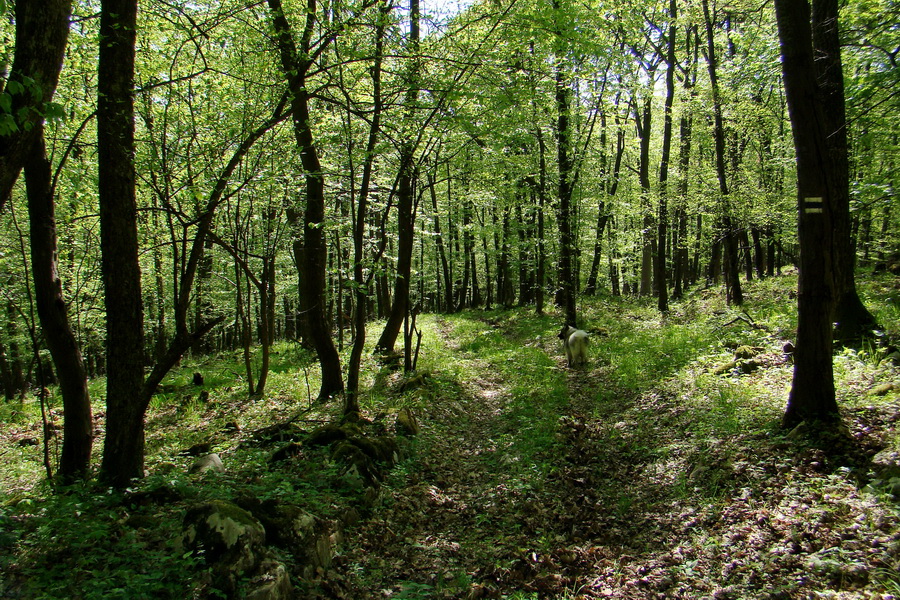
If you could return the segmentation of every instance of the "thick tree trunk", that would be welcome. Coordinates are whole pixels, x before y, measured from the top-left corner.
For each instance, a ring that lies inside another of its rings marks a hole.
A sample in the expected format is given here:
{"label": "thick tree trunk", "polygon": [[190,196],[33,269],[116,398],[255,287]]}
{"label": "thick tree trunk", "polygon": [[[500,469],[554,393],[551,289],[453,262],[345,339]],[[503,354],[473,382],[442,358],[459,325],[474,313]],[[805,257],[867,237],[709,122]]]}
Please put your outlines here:
{"label": "thick tree trunk", "polygon": [[118,487],[126,486],[131,479],[143,477],[144,443],[144,415],[149,398],[143,394],[144,374],[144,344],[141,276],[138,255],[134,155],[134,115],[133,98],[137,0],[102,0],[101,11],[98,77],[98,107],[97,116],[99,193],[102,263],[107,329],[107,424],[100,478]]}
{"label": "thick tree trunk", "polygon": [[69,322],[67,308],[58,269],[57,235],[50,163],[46,154],[42,125],[37,125],[38,131],[24,169],[28,197],[32,267],[36,304],[43,334],[53,360],[63,400],[64,416],[63,445],[58,474],[65,483],[84,477],[88,473],[93,439],[93,429],[86,371],[79,345]]}
{"label": "thick tree trunk", "polygon": [[775,4],[781,48],[784,80],[797,158],[800,259],[800,276],[798,300],[798,326],[793,381],[782,425],[789,427],[805,420],[835,421],[839,419],[834,386],[832,360],[832,317],[834,304],[833,235],[832,215],[835,209],[835,179],[828,156],[827,131],[820,91],[816,83],[808,0],[776,0]]}
{"label": "thick tree trunk", "polygon": [[863,304],[857,292],[855,281],[855,249],[851,228],[849,172],[849,148],[844,95],[844,85],[838,24],[838,0],[812,0],[812,33],[818,84],[822,93],[823,109],[827,134],[826,142],[832,173],[834,177],[833,202],[835,301],[835,339],[844,342],[858,342],[862,336],[872,336],[872,330],[878,328],[876,320]]}

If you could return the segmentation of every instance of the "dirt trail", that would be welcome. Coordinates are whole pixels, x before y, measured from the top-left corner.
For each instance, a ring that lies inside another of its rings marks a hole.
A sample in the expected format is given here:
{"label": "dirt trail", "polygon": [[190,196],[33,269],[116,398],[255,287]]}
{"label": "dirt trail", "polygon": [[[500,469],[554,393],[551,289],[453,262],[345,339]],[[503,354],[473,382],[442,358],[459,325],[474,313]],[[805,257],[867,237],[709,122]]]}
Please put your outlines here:
{"label": "dirt trail", "polygon": [[[575,584],[575,578],[560,575],[558,566],[548,552],[568,545],[563,530],[572,528],[568,517],[557,521],[558,485],[549,485],[539,490],[525,489],[503,469],[504,461],[516,461],[516,456],[504,455],[503,443],[498,441],[509,425],[500,418],[511,397],[489,363],[473,357],[463,357],[479,375],[440,402],[428,407],[416,452],[416,471],[409,476],[407,487],[390,494],[367,522],[349,534],[351,546],[339,560],[338,569],[349,575],[326,590],[329,597],[376,598],[465,598],[504,597],[521,590],[548,591]],[[446,331],[441,332],[445,345],[458,352]],[[574,552],[563,550],[562,561],[575,562]],[[539,537],[543,550],[534,547]]]}
{"label": "dirt trail", "polygon": [[[811,590],[841,590],[835,599],[872,599],[872,573],[896,560],[900,544],[891,537],[891,519],[871,498],[863,499],[850,482],[828,475],[830,457],[799,454],[754,435],[733,434],[722,447],[684,438],[691,416],[676,399],[650,393],[637,398],[613,392],[605,405],[597,405],[597,390],[615,390],[611,369],[598,360],[584,370],[567,370],[569,403],[556,432],[560,443],[547,478],[533,478],[527,486],[506,467],[518,459],[507,452],[503,437],[517,435],[503,416],[512,398],[490,363],[459,351],[445,330],[443,342],[479,375],[428,406],[417,445],[415,466],[402,489],[390,490],[373,515],[348,533],[349,543],[319,591],[321,598],[621,598],[746,599],[811,598]],[[564,366],[556,345],[541,348]],[[822,507],[822,486],[827,486],[833,498]],[[841,548],[841,563],[833,560],[832,548]]]}

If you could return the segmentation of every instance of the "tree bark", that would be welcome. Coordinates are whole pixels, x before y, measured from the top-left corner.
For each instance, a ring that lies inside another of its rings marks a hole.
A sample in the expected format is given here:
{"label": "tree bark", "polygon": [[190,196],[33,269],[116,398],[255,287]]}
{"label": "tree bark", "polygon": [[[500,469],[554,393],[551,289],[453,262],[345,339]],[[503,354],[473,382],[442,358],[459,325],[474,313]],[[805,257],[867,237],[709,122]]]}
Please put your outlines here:
{"label": "tree bark", "polygon": [[143,313],[137,234],[134,153],[134,113],[133,98],[137,0],[103,0],[101,6],[98,82],[98,106],[97,117],[99,194],[102,260],[101,265],[104,286],[107,330],[107,426],[100,477],[106,482],[119,487],[125,487],[131,479],[143,476],[144,442],[143,418],[147,399],[142,398],[144,355]]}
{"label": "tree bark", "polygon": [[792,386],[782,424],[788,428],[804,420],[837,421],[839,417],[835,395],[832,360],[832,317],[834,305],[833,232],[832,216],[835,209],[836,180],[829,157],[828,135],[821,94],[816,82],[808,0],[776,0],[775,4],[782,55],[782,68],[797,160],[800,260],[800,273],[798,303],[798,326]]}
{"label": "tree bark", "polygon": [[[576,291],[577,287],[574,279],[573,258],[575,251],[572,227],[573,215],[573,187],[574,165],[570,145],[571,134],[569,121],[570,99],[570,92],[564,71],[563,56],[556,56],[556,62],[554,66],[555,75],[556,124],[558,171],[558,202],[557,217],[559,232],[559,244],[558,303],[563,307],[565,323],[577,327]],[[554,10],[560,11],[560,0],[553,0]]]}
{"label": "tree bark", "polygon": [[71,12],[71,0],[22,0],[15,3],[15,56],[5,87],[0,81],[0,91],[9,94],[10,104],[7,110],[0,109],[0,211],[4,207],[35,140],[40,134],[40,124],[44,121],[47,103],[51,101],[59,79],[69,32],[69,23]]}
{"label": "tree bark", "polygon": [[[378,20],[375,31],[375,54],[372,68],[373,108],[366,147],[359,197],[356,204],[355,227],[353,233],[354,258],[353,266],[355,306],[354,313],[355,332],[348,367],[346,398],[344,409],[345,416],[359,414],[358,392],[361,360],[365,342],[368,313],[368,292],[373,276],[366,277],[364,271],[364,258],[365,225],[367,218],[369,189],[372,175],[376,147],[380,131],[380,121],[383,107],[381,92],[381,82],[385,24],[387,15],[391,8],[391,3],[386,0],[380,4]],[[439,221],[435,206],[435,222]],[[432,181],[432,201],[435,194]]]}
{"label": "tree bark", "polygon": [[672,110],[675,92],[674,74],[677,67],[675,60],[677,6],[675,0],[670,0],[669,4],[670,22],[667,38],[667,49],[666,94],[664,102],[664,118],[662,148],[659,176],[660,194],[657,223],[657,249],[655,265],[655,275],[658,298],[657,306],[660,313],[664,314],[668,313],[668,288],[666,268],[667,258],[666,250],[668,227],[668,172],[671,148],[673,119]]}
{"label": "tree bark", "polygon": [[844,85],[838,24],[838,0],[812,0],[812,33],[817,79],[822,95],[823,109],[827,134],[826,141],[832,172],[835,182],[833,203],[835,300],[835,339],[844,342],[853,342],[872,333],[878,326],[874,317],[863,304],[857,292],[855,280],[855,247],[851,230],[849,173],[849,148],[845,106]]}
{"label": "tree bark", "polygon": [[308,318],[309,332],[320,363],[321,373],[320,399],[326,399],[345,391],[339,356],[333,342],[326,312],[326,283],[327,249],[324,229],[325,209],[324,177],[311,127],[309,108],[309,93],[306,86],[306,75],[311,64],[310,45],[315,26],[317,13],[315,0],[307,0],[306,18],[299,51],[293,38],[291,27],[284,13],[281,0],[268,0],[279,49],[282,67],[288,82],[294,134],[305,173],[306,201],[302,250],[305,292],[300,298],[302,307]]}
{"label": "tree bark", "polygon": [[[639,293],[642,297],[652,294],[653,273],[652,230],[653,223],[650,196],[651,192],[649,170],[651,134],[652,124],[652,90],[648,90],[649,97],[645,99],[643,109],[639,111],[635,108],[635,122],[640,140],[638,176],[641,189],[642,233],[640,284]],[[650,81],[655,81],[655,70],[651,70],[646,73]]]}
{"label": "tree bark", "polygon": [[[415,204],[414,200],[416,172],[415,155],[416,146],[410,139],[401,141],[399,154],[400,168],[397,191],[397,217],[398,237],[397,270],[394,285],[394,293],[390,314],[376,346],[376,351],[387,352],[393,351],[395,343],[408,312],[410,303],[409,294],[414,240]],[[420,28],[419,0],[410,0],[410,29],[408,45],[412,61],[408,68],[406,75],[407,88],[405,101],[407,116],[411,119],[419,91],[420,58],[419,54]]]}
{"label": "tree bark", "polygon": [[434,175],[428,175],[429,189],[433,211],[433,223],[435,235],[435,245],[438,257],[440,268],[440,272],[438,277],[443,283],[444,295],[438,294],[437,302],[441,309],[448,312],[452,312],[452,285],[449,267],[447,259],[445,246],[440,225],[440,215],[437,202],[436,182]]}
{"label": "tree bark", "polygon": [[740,282],[737,238],[729,201],[729,188],[726,171],[725,144],[725,133],[720,90],[718,82],[717,68],[712,19],[707,0],[702,0],[707,39],[706,56],[713,100],[714,120],[714,134],[717,178],[719,184],[721,213],[720,217],[723,245],[724,270],[726,279],[727,299],[730,304],[743,305],[743,295]]}
{"label": "tree bark", "polygon": [[89,470],[93,436],[93,428],[86,370],[78,343],[69,321],[67,308],[58,269],[57,235],[51,169],[45,146],[42,125],[36,125],[38,130],[24,168],[29,210],[31,253],[36,305],[44,337],[53,360],[63,400],[64,416],[63,445],[58,474],[65,484],[84,477]]}

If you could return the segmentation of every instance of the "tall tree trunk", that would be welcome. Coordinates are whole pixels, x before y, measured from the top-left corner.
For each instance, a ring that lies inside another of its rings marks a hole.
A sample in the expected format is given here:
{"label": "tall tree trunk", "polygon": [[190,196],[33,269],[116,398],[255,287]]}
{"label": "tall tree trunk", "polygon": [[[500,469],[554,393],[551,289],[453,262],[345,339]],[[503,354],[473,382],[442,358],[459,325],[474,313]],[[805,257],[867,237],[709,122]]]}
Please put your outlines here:
{"label": "tall tree trunk", "polygon": [[[675,211],[677,226],[677,241],[674,245],[673,298],[677,300],[682,298],[684,289],[690,278],[688,243],[688,224],[687,203],[688,199],[691,144],[693,117],[689,114],[684,114],[680,117],[679,132],[679,154],[680,178],[678,184],[678,203]],[[696,62],[694,62],[689,73],[685,73],[684,87],[692,98],[694,94],[693,84]],[[690,55],[691,39],[696,39],[695,32],[689,29],[688,34],[688,52]],[[695,61],[697,56],[696,51],[693,55]]]}
{"label": "tall tree trunk", "polygon": [[[635,122],[640,139],[639,162],[639,181],[641,189],[641,209],[643,213],[642,235],[641,244],[640,295],[645,296],[652,294],[653,255],[652,250],[652,210],[650,206],[650,197],[651,193],[649,171],[649,161],[652,120],[652,90],[648,90],[649,97],[645,100],[643,109],[639,111],[635,107]],[[651,82],[655,80],[655,71],[649,71],[647,75]]]}
{"label": "tall tree trunk", "polygon": [[537,196],[538,194],[537,235],[537,244],[536,288],[535,301],[537,314],[542,316],[545,299],[546,277],[545,219],[544,212],[546,206],[547,186],[546,147],[540,127],[536,131],[539,147],[539,174]]}
{"label": "tall tree trunk", "polygon": [[[573,233],[573,222],[574,162],[571,149],[570,110],[570,97],[571,93],[565,72],[563,52],[559,52],[554,63],[557,150],[558,168],[558,202],[557,217],[559,232],[558,300],[563,309],[565,322],[573,326],[577,326],[576,292],[578,288],[574,279],[573,259],[575,252]],[[553,0],[554,11],[561,13],[560,0]],[[557,31],[557,36],[562,38],[562,31]]]}
{"label": "tall tree trunk", "polygon": [[[355,309],[354,316],[355,332],[348,365],[347,390],[344,413],[351,416],[359,414],[359,380],[361,361],[366,335],[366,325],[368,317],[369,288],[373,276],[366,278],[364,270],[365,248],[365,224],[368,217],[368,199],[377,142],[380,132],[380,122],[382,111],[381,83],[385,25],[387,15],[391,8],[391,1],[385,0],[380,5],[380,12],[375,32],[375,55],[371,71],[373,90],[373,109],[366,146],[360,190],[356,205],[355,226],[353,233],[353,266]],[[435,204],[433,184],[432,179],[431,194]],[[435,206],[435,222],[439,219]]]}
{"label": "tall tree trunk", "polygon": [[[412,257],[414,242],[415,204],[414,200],[416,171],[415,156],[416,146],[408,139],[401,142],[400,153],[400,169],[397,196],[398,241],[397,270],[394,286],[394,295],[390,313],[382,333],[376,345],[376,351],[392,351],[409,308],[409,298]],[[408,117],[411,118],[419,92],[419,74],[421,57],[419,56],[420,22],[419,0],[410,0],[410,29],[408,47],[411,59],[406,75],[407,88],[405,101]],[[468,261],[468,254],[463,258]]]}
{"label": "tall tree trunk", "polygon": [[71,482],[88,474],[92,445],[93,429],[86,371],[79,345],[70,324],[58,268],[57,234],[50,162],[47,157],[42,125],[37,125],[38,131],[24,167],[29,210],[31,255],[36,304],[44,337],[53,360],[63,400],[64,416],[63,446],[58,473],[64,482]]}
{"label": "tall tree trunk", "polygon": [[80,348],[68,319],[68,313],[58,269],[57,235],[51,169],[45,146],[42,110],[27,110],[38,100],[43,103],[51,100],[57,85],[69,32],[71,0],[50,0],[46,2],[17,2],[16,7],[16,44],[15,57],[9,80],[24,84],[25,78],[31,79],[41,92],[35,96],[31,87],[11,96],[11,115],[24,114],[26,120],[19,122],[17,130],[0,137],[0,209],[18,175],[20,167],[24,167],[29,210],[31,255],[37,310],[43,333],[53,360],[63,399],[65,417],[59,475],[65,483],[82,477],[88,472],[92,447],[92,421],[86,371]]}
{"label": "tall tree trunk", "polygon": [[720,195],[720,226],[722,231],[724,267],[728,302],[737,305],[743,304],[743,295],[740,282],[737,237],[730,206],[729,189],[726,171],[725,134],[721,96],[718,80],[717,63],[714,40],[712,15],[709,10],[708,0],[701,1],[704,14],[707,40],[706,53],[707,63],[713,99],[716,170]]}
{"label": "tall tree trunk", "polygon": [[444,243],[440,225],[440,215],[437,202],[436,182],[433,174],[428,174],[429,190],[433,212],[433,220],[435,236],[435,242],[440,268],[440,272],[438,276],[443,283],[443,288],[446,295],[443,299],[439,293],[437,301],[444,311],[452,312],[452,282]]}
{"label": "tall tree trunk", "polygon": [[319,360],[321,371],[321,383],[318,398],[326,399],[343,392],[344,386],[339,356],[333,342],[326,311],[327,305],[326,274],[327,260],[327,246],[324,228],[325,212],[325,193],[324,176],[311,126],[309,107],[309,92],[306,85],[306,74],[311,65],[310,45],[316,22],[317,12],[315,0],[307,0],[306,18],[299,51],[294,40],[291,27],[284,13],[281,0],[267,0],[277,38],[283,71],[287,79],[291,97],[293,131],[305,174],[306,192],[302,254],[305,291],[301,296],[302,308],[308,319],[309,332]]}
{"label": "tall tree trunk", "polygon": [[667,49],[666,94],[664,104],[664,119],[662,149],[659,174],[660,196],[657,221],[657,252],[655,270],[655,275],[658,297],[658,310],[663,314],[668,313],[668,287],[666,273],[666,255],[668,220],[668,171],[671,148],[673,115],[672,110],[675,92],[675,86],[674,79],[677,66],[675,61],[677,8],[675,0],[670,0],[669,4],[670,22],[667,38]]}
{"label": "tall tree trunk", "polygon": [[835,339],[844,342],[858,341],[862,337],[870,334],[878,326],[874,317],[863,304],[857,292],[855,280],[855,249],[851,228],[849,172],[849,150],[844,91],[844,85],[838,24],[838,0],[812,0],[812,33],[817,79],[822,95],[823,109],[825,120],[827,149],[834,181],[832,222],[834,229],[834,246],[833,251],[836,301],[834,319],[836,323]]}
{"label": "tall tree trunk", "polygon": [[834,305],[833,234],[832,216],[834,212],[837,180],[828,157],[827,129],[821,94],[816,85],[809,3],[805,0],[776,0],[775,4],[781,48],[784,81],[797,159],[800,265],[798,304],[798,326],[793,378],[783,425],[789,427],[805,420],[835,421],[839,419],[834,387],[832,357],[832,317]]}
{"label": "tall tree trunk", "polygon": [[102,0],[98,71],[98,106],[97,117],[99,194],[102,260],[101,265],[104,286],[107,330],[107,426],[100,477],[108,483],[121,488],[132,479],[143,476],[144,444],[143,418],[149,398],[142,393],[144,381],[144,344],[141,276],[138,258],[134,154],[134,110],[133,101],[137,0]]}
{"label": "tall tree trunk", "polygon": [[398,229],[397,272],[395,277],[393,297],[387,321],[376,346],[377,351],[392,352],[409,307],[409,297],[412,254],[414,243],[414,170],[412,149],[401,150],[401,171],[398,183],[397,198]]}

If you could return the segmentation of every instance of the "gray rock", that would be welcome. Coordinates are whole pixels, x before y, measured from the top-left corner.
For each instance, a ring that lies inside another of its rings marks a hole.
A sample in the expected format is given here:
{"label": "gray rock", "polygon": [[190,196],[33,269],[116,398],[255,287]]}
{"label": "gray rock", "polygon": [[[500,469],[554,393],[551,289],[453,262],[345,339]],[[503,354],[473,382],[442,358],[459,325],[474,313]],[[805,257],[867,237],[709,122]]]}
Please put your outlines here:
{"label": "gray rock", "polygon": [[260,574],[251,581],[245,600],[287,600],[293,597],[293,589],[288,572],[283,564],[271,559],[267,559],[259,567]]}
{"label": "gray rock", "polygon": [[222,461],[218,454],[212,453],[198,458],[191,466],[188,473],[195,474],[201,474],[210,470],[217,473],[224,473],[225,469]]}
{"label": "gray rock", "polygon": [[206,562],[219,570],[234,576],[227,579],[235,579],[244,573],[253,569],[260,563],[265,552],[265,531],[261,523],[248,512],[233,504],[218,499],[193,506],[187,512],[183,521],[183,531],[180,542],[183,550],[202,555]]}

